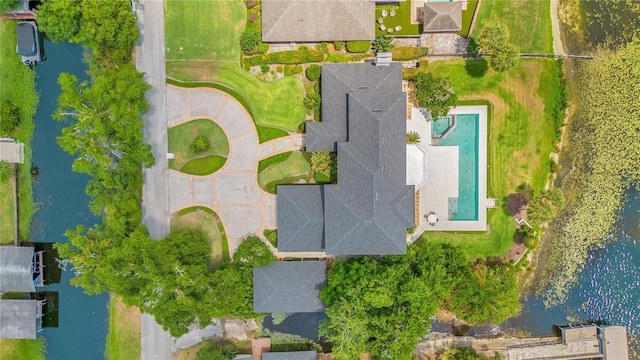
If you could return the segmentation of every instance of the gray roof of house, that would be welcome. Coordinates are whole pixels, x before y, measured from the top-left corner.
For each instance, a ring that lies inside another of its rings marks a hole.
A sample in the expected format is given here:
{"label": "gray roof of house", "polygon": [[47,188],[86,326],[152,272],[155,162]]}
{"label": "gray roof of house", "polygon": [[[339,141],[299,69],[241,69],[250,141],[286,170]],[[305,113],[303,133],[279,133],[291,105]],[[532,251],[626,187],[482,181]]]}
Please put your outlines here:
{"label": "gray roof of house", "polygon": [[375,3],[366,0],[262,0],[262,38],[264,42],[288,42],[292,41],[303,42],[365,40],[373,40],[375,36]]}
{"label": "gray roof of house", "polygon": [[297,352],[268,352],[262,353],[262,359],[265,360],[317,360],[317,351],[299,351]]}
{"label": "gray roof of house", "polygon": [[21,339],[36,339],[37,304],[37,300],[6,300],[0,300],[0,338]]}
{"label": "gray roof of house", "polygon": [[406,253],[406,229],[414,225],[414,187],[406,185],[406,95],[400,91],[392,93],[352,93],[348,95],[349,127],[349,142],[338,143],[338,184],[325,186],[325,250],[326,254],[345,255],[369,255],[402,254]]}
{"label": "gray roof of house", "polygon": [[0,292],[10,291],[13,292],[35,292],[35,288],[33,280],[33,276],[31,270],[34,248],[30,247],[4,246],[0,246]]}
{"label": "gray roof of house", "polygon": [[327,277],[327,264],[323,261],[290,261],[286,262],[273,262],[269,266],[253,268],[253,292],[254,312],[265,313],[322,312],[325,308],[323,303],[319,296],[319,291],[326,285]]}
{"label": "gray roof of house", "polygon": [[457,31],[461,29],[462,25],[462,1],[452,1],[450,2],[425,2],[424,9],[424,13],[423,32],[434,32]]}
{"label": "gray roof of house", "polygon": [[[308,151],[336,151],[336,143],[347,141],[347,94],[355,92],[366,93],[385,93],[402,92],[402,63],[393,63],[388,66],[377,67],[369,62],[360,64],[328,64],[322,65],[321,77],[322,85],[322,121],[318,123],[308,123],[306,129],[306,146]],[[403,119],[407,116],[403,115]]]}
{"label": "gray roof of house", "polygon": [[278,251],[290,252],[305,251],[322,251],[324,247],[323,237],[324,233],[323,185],[286,185],[288,186],[277,186],[277,203],[278,247]]}

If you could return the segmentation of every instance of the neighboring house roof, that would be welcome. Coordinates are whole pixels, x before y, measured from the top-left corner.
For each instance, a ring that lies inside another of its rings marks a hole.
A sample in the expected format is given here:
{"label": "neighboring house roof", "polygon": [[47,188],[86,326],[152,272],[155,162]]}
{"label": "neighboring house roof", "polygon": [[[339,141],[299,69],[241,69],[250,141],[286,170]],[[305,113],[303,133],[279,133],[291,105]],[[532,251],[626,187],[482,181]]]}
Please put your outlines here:
{"label": "neighboring house roof", "polygon": [[8,140],[4,139],[0,141],[0,161],[3,161],[7,163],[24,163],[24,144],[15,142],[14,140],[10,139]]}
{"label": "neighboring house roof", "polygon": [[322,312],[325,308],[323,303],[319,296],[319,291],[326,285],[327,277],[327,267],[325,261],[288,261],[286,262],[274,262],[266,267],[255,267],[253,273],[253,291],[254,312],[265,313]]}
{"label": "neighboring house roof", "polygon": [[450,2],[425,2],[424,7],[424,13],[423,32],[454,32],[460,30],[462,27],[462,1],[452,1]]}
{"label": "neighboring house roof", "polygon": [[323,239],[324,231],[323,190],[323,186],[288,185],[277,187],[277,203],[278,215],[277,219],[278,225],[278,251],[288,252],[307,251],[321,251],[325,248]]}
{"label": "neighboring house roof", "polygon": [[13,292],[35,292],[32,270],[32,266],[34,247],[0,246],[0,293],[8,291]]}
{"label": "neighboring house roof", "polygon": [[306,145],[308,151],[336,151],[336,143],[347,141],[347,94],[355,92],[366,93],[385,93],[402,92],[402,67],[400,63],[393,63],[388,66],[378,67],[368,63],[362,64],[327,64],[322,66],[321,76],[322,82],[322,121],[318,123],[308,123],[306,127]]}
{"label": "neighboring house roof", "polygon": [[36,28],[34,24],[30,22],[21,22],[16,25],[17,39],[17,54],[24,56],[32,56],[36,54]]}
{"label": "neighboring house roof", "polygon": [[262,0],[262,38],[264,42],[305,42],[363,40],[373,40],[375,36],[375,3],[367,0],[335,0],[331,1],[319,0]]}
{"label": "neighboring house roof", "polygon": [[38,314],[38,302],[35,300],[8,300],[2,299],[0,302],[0,338],[11,339],[35,339],[36,337]]}
{"label": "neighboring house roof", "polygon": [[299,351],[297,352],[266,352],[262,354],[262,360],[317,360],[317,351]]}

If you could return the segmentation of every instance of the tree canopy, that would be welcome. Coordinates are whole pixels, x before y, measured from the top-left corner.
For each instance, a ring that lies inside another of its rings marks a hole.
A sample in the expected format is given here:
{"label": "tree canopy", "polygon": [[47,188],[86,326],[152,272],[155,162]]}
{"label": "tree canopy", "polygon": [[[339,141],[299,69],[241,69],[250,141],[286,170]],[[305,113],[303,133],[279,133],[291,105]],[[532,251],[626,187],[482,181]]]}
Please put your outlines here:
{"label": "tree canopy", "polygon": [[430,73],[419,72],[412,79],[414,87],[414,95],[419,106],[425,108],[430,114],[433,119],[447,115],[451,107],[456,105],[457,100],[457,96],[453,90],[452,86],[447,78],[436,78]]}
{"label": "tree canopy", "polygon": [[56,43],[74,39],[74,36],[80,31],[80,22],[82,15],[82,0],[48,0],[43,2],[37,7],[38,11],[38,23],[39,29],[45,33],[50,40]]}
{"label": "tree canopy", "polygon": [[478,42],[478,49],[482,52],[491,54],[489,64],[495,71],[504,72],[517,65],[519,58],[519,53],[517,49],[508,43],[509,35],[506,26],[500,22],[494,22],[489,24],[481,31]]}
{"label": "tree canopy", "polygon": [[387,52],[391,51],[394,47],[394,46],[393,42],[392,44],[393,38],[385,34],[380,34],[382,35],[377,35],[372,43],[372,48],[376,54],[382,52]]}
{"label": "tree canopy", "polygon": [[519,307],[519,287],[513,270],[502,266],[479,266],[472,269],[471,264],[460,250],[446,245],[426,242],[409,246],[407,256],[385,256],[380,259],[367,257],[334,262],[328,274],[328,286],[319,293],[327,308],[328,319],[321,326],[321,333],[333,344],[333,353],[337,359],[353,359],[366,352],[379,359],[411,359],[412,353],[419,340],[425,336],[430,326],[430,317],[441,307],[448,309],[467,321],[483,323],[492,320],[498,322],[515,313]]}

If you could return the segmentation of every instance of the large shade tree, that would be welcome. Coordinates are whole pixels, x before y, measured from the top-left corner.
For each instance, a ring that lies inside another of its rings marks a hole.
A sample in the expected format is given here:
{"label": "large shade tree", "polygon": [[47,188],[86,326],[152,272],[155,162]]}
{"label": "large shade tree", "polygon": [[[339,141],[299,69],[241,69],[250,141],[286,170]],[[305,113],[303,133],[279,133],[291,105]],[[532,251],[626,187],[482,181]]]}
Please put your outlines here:
{"label": "large shade tree", "polygon": [[412,80],[414,87],[413,94],[419,106],[425,109],[433,119],[447,115],[450,108],[456,104],[457,100],[457,96],[454,91],[452,86],[447,78],[436,78],[430,73],[420,72],[413,77]]}

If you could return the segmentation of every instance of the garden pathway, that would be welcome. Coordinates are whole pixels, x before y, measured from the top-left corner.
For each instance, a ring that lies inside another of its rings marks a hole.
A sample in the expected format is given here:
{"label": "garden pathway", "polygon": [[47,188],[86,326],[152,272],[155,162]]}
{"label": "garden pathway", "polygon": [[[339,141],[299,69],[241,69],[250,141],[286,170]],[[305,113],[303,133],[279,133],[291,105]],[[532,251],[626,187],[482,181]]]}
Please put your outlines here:
{"label": "garden pathway", "polygon": [[246,236],[262,232],[266,228],[275,228],[276,196],[261,190],[257,182],[257,170],[258,160],[285,151],[298,150],[304,142],[303,135],[298,134],[273,140],[258,146],[258,137],[254,123],[248,113],[234,98],[219,90],[207,88],[198,88],[190,89],[167,85],[167,122],[170,127],[195,119],[205,118],[216,122],[225,132],[229,141],[229,153],[225,165],[213,174],[205,176],[188,175],[174,170],[169,170],[169,211],[174,213],[184,208],[194,206],[205,206],[215,210],[223,223],[232,253]]}

